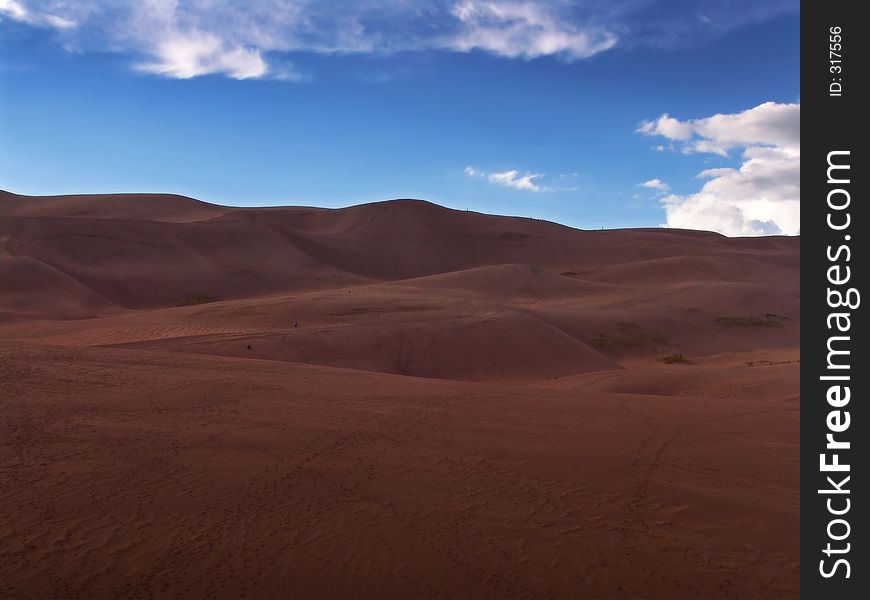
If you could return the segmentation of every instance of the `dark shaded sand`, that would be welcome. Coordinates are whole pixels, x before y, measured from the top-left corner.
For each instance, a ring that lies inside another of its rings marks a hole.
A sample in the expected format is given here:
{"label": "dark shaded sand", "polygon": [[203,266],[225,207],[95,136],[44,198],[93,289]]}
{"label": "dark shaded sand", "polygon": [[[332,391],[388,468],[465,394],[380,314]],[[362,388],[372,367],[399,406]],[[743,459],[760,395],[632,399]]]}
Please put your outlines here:
{"label": "dark shaded sand", "polygon": [[29,197],[0,194],[0,596],[44,598],[246,597],[489,598],[773,598],[798,596],[799,239],[780,237],[729,239],[712,233],[672,230],[581,231],[541,221],[450,210],[420,201],[390,201],[337,210],[306,208],[235,209],[177,196],[144,195]]}

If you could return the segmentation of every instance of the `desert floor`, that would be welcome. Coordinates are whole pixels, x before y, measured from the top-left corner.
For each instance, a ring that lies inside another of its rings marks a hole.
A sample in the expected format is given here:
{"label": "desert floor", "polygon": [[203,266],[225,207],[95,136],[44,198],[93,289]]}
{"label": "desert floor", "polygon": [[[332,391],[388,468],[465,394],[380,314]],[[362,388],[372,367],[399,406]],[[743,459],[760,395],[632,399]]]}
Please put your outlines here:
{"label": "desert floor", "polygon": [[393,201],[337,210],[302,208],[232,209],[172,196],[87,196],[31,198],[0,193],[0,594],[12,598],[267,598],[796,598],[799,586],[799,239],[789,238],[730,239],[708,233],[668,230],[580,231],[545,222],[456,211],[417,201]]}

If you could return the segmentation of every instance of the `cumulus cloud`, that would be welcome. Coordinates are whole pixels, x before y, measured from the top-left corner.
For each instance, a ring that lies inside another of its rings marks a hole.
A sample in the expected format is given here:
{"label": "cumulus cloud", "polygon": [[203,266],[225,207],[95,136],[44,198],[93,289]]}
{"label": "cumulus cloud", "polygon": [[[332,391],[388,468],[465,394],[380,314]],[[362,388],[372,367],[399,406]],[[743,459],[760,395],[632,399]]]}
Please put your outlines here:
{"label": "cumulus cloud", "polygon": [[755,145],[764,145],[793,148],[800,148],[800,105],[767,102],[753,108],[735,114],[718,114],[711,117],[682,121],[665,114],[654,120],[643,122],[638,129],[639,133],[664,137],[674,142],[683,142],[683,151],[725,154],[731,149]]}
{"label": "cumulus cloud", "polygon": [[669,227],[712,230],[731,236],[784,234],[797,235],[800,229],[800,105],[768,102],[742,112],[682,121],[665,114],[657,119],[643,123],[638,129],[641,134],[666,137],[687,153],[710,153],[728,157],[738,152],[740,167],[707,169],[697,176],[706,181],[697,193],[686,195],[668,194],[662,198]]}
{"label": "cumulus cloud", "polygon": [[647,121],[641,124],[638,131],[647,135],[660,135],[672,140],[678,140],[682,141],[690,139],[693,135],[693,130],[691,124],[682,122],[665,113],[660,117],[653,121]]}

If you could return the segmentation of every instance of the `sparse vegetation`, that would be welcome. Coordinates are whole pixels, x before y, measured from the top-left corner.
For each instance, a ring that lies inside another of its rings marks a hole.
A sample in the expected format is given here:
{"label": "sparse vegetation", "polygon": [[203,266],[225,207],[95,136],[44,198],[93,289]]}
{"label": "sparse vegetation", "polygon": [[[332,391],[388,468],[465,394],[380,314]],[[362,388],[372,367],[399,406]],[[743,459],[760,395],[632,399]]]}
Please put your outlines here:
{"label": "sparse vegetation", "polygon": [[788,319],[788,317],[772,313],[765,313],[760,315],[744,316],[739,317],[735,316],[726,316],[717,318],[716,321],[721,325],[727,327],[757,327],[780,326]]}
{"label": "sparse vegetation", "polygon": [[599,334],[591,340],[592,344],[600,348],[607,348],[611,346],[611,342],[610,342],[605,334]]}
{"label": "sparse vegetation", "polygon": [[185,297],[175,305],[176,307],[189,306],[210,303],[218,301],[218,298],[214,296],[206,294],[199,294]]}
{"label": "sparse vegetation", "polygon": [[794,360],[783,360],[779,361],[765,360],[754,360],[746,361],[745,365],[749,367],[762,366],[769,366],[774,365],[789,364],[800,363],[799,359]]}
{"label": "sparse vegetation", "polygon": [[607,334],[601,333],[591,340],[592,344],[600,348],[605,349],[623,347],[641,347],[653,344],[665,345],[669,345],[669,340],[658,332],[646,330],[643,326],[634,323],[622,322],[616,324],[616,333],[612,334]]}
{"label": "sparse vegetation", "polygon": [[691,364],[687,357],[680,353],[675,354],[671,354],[665,355],[659,358],[660,361],[667,364]]}

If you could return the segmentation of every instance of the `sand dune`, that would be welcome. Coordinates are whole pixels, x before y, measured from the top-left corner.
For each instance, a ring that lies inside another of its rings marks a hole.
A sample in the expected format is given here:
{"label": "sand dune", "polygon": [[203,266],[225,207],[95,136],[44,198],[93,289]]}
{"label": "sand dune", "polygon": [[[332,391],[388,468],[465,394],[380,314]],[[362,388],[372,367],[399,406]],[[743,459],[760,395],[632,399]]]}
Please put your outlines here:
{"label": "sand dune", "polygon": [[0,505],[6,518],[0,526],[0,597],[190,597],[761,598],[798,596],[799,239],[785,237],[730,239],[713,233],[662,229],[582,231],[547,222],[453,210],[413,199],[382,202],[342,209],[221,207],[172,194],[24,197],[0,191],[0,440]]}
{"label": "sand dune", "polygon": [[[583,232],[547,222],[450,210],[423,201],[389,201],[336,210],[305,208],[241,209],[214,207],[176,196],[72,196],[68,207],[61,196],[47,199],[3,194],[0,203],[5,254],[31,257],[64,272],[120,306],[135,308],[169,306],[195,294],[231,299],[306,288],[339,286],[366,280],[393,281],[491,265],[526,264],[549,270],[556,274],[571,273],[592,281],[628,278],[631,283],[658,283],[709,271],[711,261],[720,263],[710,275],[719,281],[740,281],[772,274],[781,281],[780,269],[795,272],[799,241],[782,238],[760,250],[757,240],[730,240],[716,234],[667,230]],[[153,200],[156,204],[153,217],[141,214]],[[172,199],[180,205],[177,210],[170,209]],[[660,259],[660,264],[636,264]]]}
{"label": "sand dune", "polygon": [[72,218],[89,218],[119,220],[139,220],[165,222],[187,222],[203,220],[218,216],[230,209],[182,196],[169,194],[114,194],[43,196],[39,197],[18,195],[0,190],[0,215],[21,217]]}

